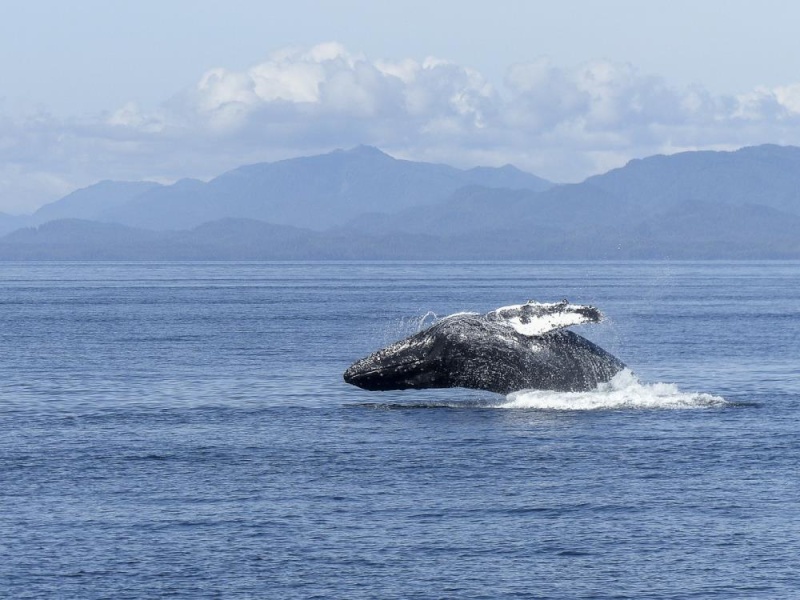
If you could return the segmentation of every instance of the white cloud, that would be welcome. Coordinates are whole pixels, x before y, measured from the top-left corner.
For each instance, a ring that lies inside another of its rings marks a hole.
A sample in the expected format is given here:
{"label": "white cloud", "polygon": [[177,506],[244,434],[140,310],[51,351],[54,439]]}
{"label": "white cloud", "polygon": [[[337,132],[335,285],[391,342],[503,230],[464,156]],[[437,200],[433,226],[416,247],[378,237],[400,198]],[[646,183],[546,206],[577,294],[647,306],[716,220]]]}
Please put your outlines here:
{"label": "white cloud", "polygon": [[218,133],[227,128],[232,135],[251,124],[248,117],[262,124],[271,115],[275,121],[283,120],[288,115],[303,116],[311,129],[332,119],[368,120],[394,119],[400,131],[405,129],[400,120],[426,119],[433,123],[447,116],[480,125],[493,94],[492,88],[478,72],[447,61],[430,58],[420,63],[410,59],[398,61],[372,61],[361,55],[351,54],[339,44],[323,44],[309,49],[286,49],[271,54],[266,61],[243,72],[231,72],[224,69],[214,69],[206,73],[194,89],[181,95],[173,107],[179,112],[191,111],[193,126],[209,126]]}
{"label": "white cloud", "polygon": [[796,83],[791,85],[781,86],[774,88],[773,93],[779,104],[789,113],[793,115],[800,115],[800,83]]}
{"label": "white cloud", "polygon": [[786,85],[769,88],[761,86],[750,92],[737,97],[737,106],[733,116],[737,118],[755,121],[780,121],[788,119],[796,119],[800,114],[800,83]]}
{"label": "white cloud", "polygon": [[186,176],[209,177],[243,163],[307,154],[363,143],[376,145],[398,156],[463,165],[511,163],[557,181],[573,181],[648,154],[705,148],[730,148],[766,142],[800,144],[800,83],[751,90],[738,96],[715,96],[701,87],[674,87],[660,77],[640,73],[633,65],[594,60],[566,69],[543,57],[510,66],[501,86],[494,85],[476,70],[439,58],[378,60],[350,52],[340,44],[330,43],[307,48],[289,48],[272,53],[263,62],[241,72],[217,67],[206,72],[193,87],[179,92],[156,110],[146,110],[130,103],[95,119],[63,120],[40,114],[0,119],[0,210],[32,209],[70,189],[105,178],[170,180]]}

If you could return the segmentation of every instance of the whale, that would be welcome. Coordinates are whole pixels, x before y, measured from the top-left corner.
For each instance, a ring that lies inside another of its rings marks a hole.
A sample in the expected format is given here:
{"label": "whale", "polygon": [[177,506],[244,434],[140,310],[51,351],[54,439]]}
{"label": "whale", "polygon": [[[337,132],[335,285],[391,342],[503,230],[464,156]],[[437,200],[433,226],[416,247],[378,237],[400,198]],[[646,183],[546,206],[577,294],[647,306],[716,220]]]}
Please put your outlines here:
{"label": "whale", "polygon": [[545,303],[531,300],[523,304],[505,306],[484,314],[469,312],[456,313],[437,320],[429,327],[354,362],[343,374],[345,382],[369,391],[462,387],[504,394],[522,390],[550,390],[560,392],[588,391],[611,379],[626,367],[622,361],[592,342],[566,328],[576,325],[601,322],[603,315],[596,307],[585,305],[571,304],[567,301]]}

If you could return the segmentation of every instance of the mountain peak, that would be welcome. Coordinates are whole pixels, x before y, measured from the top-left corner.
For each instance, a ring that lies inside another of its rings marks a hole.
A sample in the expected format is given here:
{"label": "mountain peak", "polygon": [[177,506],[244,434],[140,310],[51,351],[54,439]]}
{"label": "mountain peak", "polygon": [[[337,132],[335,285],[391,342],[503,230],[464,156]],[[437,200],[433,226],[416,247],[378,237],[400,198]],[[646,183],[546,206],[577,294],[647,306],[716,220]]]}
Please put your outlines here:
{"label": "mountain peak", "polygon": [[181,178],[173,183],[171,186],[174,189],[196,189],[201,187],[206,184],[201,180],[193,178]]}
{"label": "mountain peak", "polygon": [[384,158],[392,158],[377,147],[361,144],[347,150],[342,150],[343,153],[353,156],[378,157]]}

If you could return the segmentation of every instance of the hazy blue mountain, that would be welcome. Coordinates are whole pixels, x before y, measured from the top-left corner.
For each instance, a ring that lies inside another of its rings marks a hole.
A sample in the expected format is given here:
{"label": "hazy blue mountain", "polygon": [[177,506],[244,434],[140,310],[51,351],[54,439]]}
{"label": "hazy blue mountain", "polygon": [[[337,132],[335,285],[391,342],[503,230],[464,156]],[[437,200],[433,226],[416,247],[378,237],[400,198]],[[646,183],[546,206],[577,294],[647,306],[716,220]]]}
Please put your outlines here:
{"label": "hazy blue mountain", "polygon": [[460,187],[474,184],[541,190],[551,186],[549,182],[511,167],[462,170],[448,166],[395,159],[375,148],[362,146],[347,151],[338,150],[328,154],[246,166],[227,172],[205,184],[177,185],[143,194],[105,213],[102,219],[134,226],[161,230],[190,228],[205,222],[226,218],[250,218],[277,224],[299,226],[319,230],[342,224],[366,211],[390,212],[417,205],[442,201]]}
{"label": "hazy blue mountain", "polygon": [[618,198],[636,203],[643,210],[659,209],[680,202],[692,200],[740,205],[747,204],[759,204],[800,215],[800,148],[789,146],[763,145],[743,148],[733,152],[715,152],[711,151],[687,152],[666,156],[660,155],[631,161],[624,167],[587,179],[586,183],[601,189]]}
{"label": "hazy blue mountain", "polygon": [[[386,240],[382,237],[354,236],[314,231],[244,219],[225,219],[204,224],[190,230],[176,231],[156,231],[133,228],[119,224],[67,219],[47,223],[38,227],[30,227],[19,230],[0,239],[0,260],[253,260],[356,259],[376,253]],[[421,258],[436,250],[441,241],[433,239],[429,245],[415,243],[414,237],[402,236],[377,252],[378,258],[401,258],[411,252],[412,257]]]}
{"label": "hazy blue mountain", "polygon": [[32,226],[60,219],[68,219],[103,220],[106,211],[125,203],[142,194],[163,187],[158,183],[146,181],[115,181],[105,180],[84,188],[79,189],[56,201],[45,205],[40,208],[31,215],[10,216],[0,213],[0,236],[20,228]]}
{"label": "hazy blue mountain", "polygon": [[[420,163],[405,163],[368,148],[233,170],[208,184],[189,180],[148,190],[111,211],[133,210],[132,215],[150,214],[158,218],[161,231],[138,229],[115,224],[65,220],[15,232],[0,239],[0,259],[207,259],[228,260],[335,259],[676,259],[800,258],[799,149],[765,146],[727,153],[705,152],[644,159],[578,184],[560,185],[541,191],[460,185],[435,202],[433,194],[391,195],[394,212],[379,215],[367,197],[389,181],[389,189],[422,189],[425,184],[443,194],[445,180],[452,186],[479,173]],[[182,217],[178,207],[191,205],[192,220],[215,214],[223,206],[250,206],[237,195],[223,196],[223,191],[239,190],[257,206],[267,180],[271,190],[288,190],[293,186],[314,200],[297,206],[325,223],[324,210],[334,210],[346,196],[350,206],[369,206],[374,212],[360,214],[343,225],[322,231],[276,223],[269,219],[209,218],[207,223],[167,232]],[[328,195],[327,205],[315,204],[328,187],[345,182],[346,195],[341,186]],[[519,172],[508,168],[490,171],[493,184],[502,170],[520,178]]]}
{"label": "hazy blue mountain", "polygon": [[106,180],[75,191],[55,202],[42,206],[32,216],[31,223],[38,224],[59,219],[102,219],[103,214],[115,207],[122,205],[141,194],[163,187],[158,183],[146,181],[114,181]]}
{"label": "hazy blue mountain", "polygon": [[[622,217],[622,211],[628,212],[632,207],[591,184],[569,184],[554,187],[543,193],[520,190],[497,189],[474,186],[459,189],[450,198],[438,203],[406,209],[393,214],[369,213],[356,218],[344,226],[343,230],[355,232],[387,233],[398,232],[434,235],[454,235],[476,232],[500,230],[551,230],[560,231],[609,225]],[[615,206],[614,211],[609,211],[609,206]]]}
{"label": "hazy blue mountain", "polygon": [[143,227],[155,230],[178,229],[186,228],[176,225],[184,218],[186,213],[198,209],[204,197],[204,190],[207,184],[201,180],[186,178],[178,181],[171,185],[160,186],[147,190],[133,197],[126,202],[111,206],[96,216],[101,220]]}
{"label": "hazy blue mountain", "polygon": [[777,259],[800,258],[800,214],[783,212],[763,205],[717,203],[700,201],[688,201],[675,204],[663,211],[638,223],[635,227],[625,229],[617,238],[623,252],[639,258],[712,259],[735,259],[766,258]]}
{"label": "hazy blue mountain", "polygon": [[492,233],[507,239],[508,252],[515,255],[546,250],[566,258],[652,257],[713,258],[799,256],[800,236],[800,149],[792,147],[762,146],[731,152],[694,152],[632,161],[626,166],[577,184],[556,186],[540,193],[471,187],[461,189],[446,200],[429,206],[409,208],[390,215],[364,214],[344,226],[343,230],[379,233],[422,233],[433,236],[473,235],[489,258]]}
{"label": "hazy blue mountain", "polygon": [[73,219],[50,221],[37,227],[27,227],[16,231],[0,239],[0,259],[7,260],[111,260],[156,258],[142,253],[143,248],[156,247],[163,234],[159,232],[136,230],[120,225]]}
{"label": "hazy blue mountain", "polygon": [[485,167],[474,167],[463,172],[465,184],[488,187],[540,191],[550,188],[553,184],[546,180],[508,164],[499,168]]}
{"label": "hazy blue mountain", "polygon": [[689,202],[634,224],[624,222],[598,227],[565,228],[546,221],[532,221],[523,227],[511,222],[497,229],[435,235],[423,233],[386,233],[335,231],[322,232],[249,220],[228,219],[207,223],[190,230],[161,232],[132,228],[117,224],[72,220],[55,221],[35,228],[25,228],[0,239],[0,260],[346,260],[350,259],[411,260],[666,259],[800,258],[800,216],[762,207]]}

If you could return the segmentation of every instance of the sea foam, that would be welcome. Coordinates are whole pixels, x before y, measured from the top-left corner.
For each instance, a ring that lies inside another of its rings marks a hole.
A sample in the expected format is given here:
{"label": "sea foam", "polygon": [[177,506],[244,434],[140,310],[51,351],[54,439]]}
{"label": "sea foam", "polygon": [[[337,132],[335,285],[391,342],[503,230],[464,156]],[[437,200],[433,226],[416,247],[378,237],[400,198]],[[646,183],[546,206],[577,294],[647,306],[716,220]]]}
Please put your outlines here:
{"label": "sea foam", "polygon": [[706,393],[682,392],[675,384],[665,383],[644,384],[640,382],[634,373],[628,369],[624,369],[609,382],[600,384],[596,389],[586,392],[560,392],[533,390],[525,390],[514,392],[506,396],[505,402],[498,404],[497,408],[516,409],[565,410],[634,409],[679,409],[721,407],[728,403],[724,398]]}

